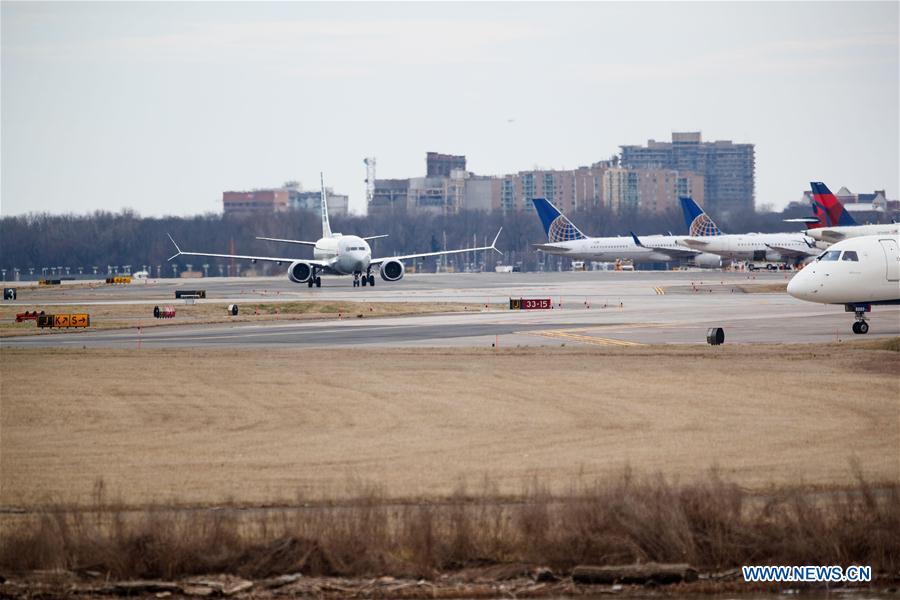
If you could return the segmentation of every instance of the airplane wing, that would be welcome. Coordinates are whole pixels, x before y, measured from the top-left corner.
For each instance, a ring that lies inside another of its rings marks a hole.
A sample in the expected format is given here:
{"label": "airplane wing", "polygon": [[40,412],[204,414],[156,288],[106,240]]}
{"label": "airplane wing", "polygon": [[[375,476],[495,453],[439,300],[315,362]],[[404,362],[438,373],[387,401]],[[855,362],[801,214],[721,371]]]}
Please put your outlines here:
{"label": "airplane wing", "polygon": [[317,242],[297,240],[275,238],[263,237],[256,237],[256,239],[260,240],[277,242],[297,244],[311,246],[315,246]]}
{"label": "airplane wing", "polygon": [[804,258],[821,254],[822,250],[814,247],[809,247],[805,249],[799,249],[782,246],[775,244],[766,244],[767,247],[778,252],[785,257],[800,258]]}
{"label": "airplane wing", "polygon": [[257,256],[247,255],[238,255],[209,253],[189,252],[181,251],[181,250],[170,234],[169,237],[175,246],[177,253],[168,259],[170,261],[180,256],[196,256],[216,258],[228,258],[233,259],[270,262],[274,262],[278,264],[285,263],[290,263],[299,260],[309,264],[324,268],[328,268],[328,264],[324,261],[316,260],[310,260],[298,258]]}
{"label": "airplane wing", "polygon": [[702,251],[685,248],[676,248],[669,246],[664,247],[645,244],[632,232],[630,232],[636,245],[642,247],[658,252],[669,255],[672,259],[687,259],[692,258],[701,253]]}
{"label": "airplane wing", "polygon": [[709,244],[709,241],[704,240],[700,238],[691,237],[682,238],[678,240],[677,239],[677,243],[691,247],[701,248]]}
{"label": "airplane wing", "polygon": [[366,241],[383,238],[389,237],[389,234],[383,234],[379,235],[365,237],[361,238]]}
{"label": "airplane wing", "polygon": [[502,254],[496,247],[496,243],[502,230],[502,226],[490,246],[453,250],[414,254],[389,257],[373,258],[370,262],[371,265],[379,265],[390,260],[404,260],[434,256],[439,256],[487,250],[493,250]]}
{"label": "airplane wing", "polygon": [[547,252],[558,253],[562,253],[569,252],[571,249],[567,247],[561,247],[549,244],[531,244],[532,248],[543,251]]}

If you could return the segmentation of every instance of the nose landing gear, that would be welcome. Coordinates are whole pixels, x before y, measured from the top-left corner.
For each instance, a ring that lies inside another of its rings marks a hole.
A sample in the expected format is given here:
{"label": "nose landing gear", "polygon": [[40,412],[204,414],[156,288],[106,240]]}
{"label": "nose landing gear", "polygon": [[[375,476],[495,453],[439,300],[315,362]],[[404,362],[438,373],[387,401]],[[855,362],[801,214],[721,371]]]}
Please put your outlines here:
{"label": "nose landing gear", "polygon": [[362,286],[364,287],[366,286],[375,287],[375,279],[373,275],[369,272],[365,274],[361,273],[354,273],[353,287],[357,287]]}
{"label": "nose landing gear", "polygon": [[855,305],[849,305],[849,304],[844,307],[847,312],[854,311],[856,320],[851,327],[854,334],[865,334],[868,332],[869,328],[868,324],[865,318],[865,313],[871,311],[871,305],[867,304]]}

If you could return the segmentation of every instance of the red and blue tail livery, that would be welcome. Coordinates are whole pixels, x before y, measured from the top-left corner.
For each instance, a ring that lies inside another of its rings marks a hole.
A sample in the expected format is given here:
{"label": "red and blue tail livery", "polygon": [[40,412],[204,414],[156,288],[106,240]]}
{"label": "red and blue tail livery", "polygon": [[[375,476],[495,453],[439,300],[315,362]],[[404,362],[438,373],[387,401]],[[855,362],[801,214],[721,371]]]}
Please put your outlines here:
{"label": "red and blue tail livery", "polygon": [[813,200],[812,205],[815,216],[818,220],[818,227],[850,226],[857,225],[856,222],[843,205],[824,183],[820,182],[811,182],[811,187],[813,195]]}

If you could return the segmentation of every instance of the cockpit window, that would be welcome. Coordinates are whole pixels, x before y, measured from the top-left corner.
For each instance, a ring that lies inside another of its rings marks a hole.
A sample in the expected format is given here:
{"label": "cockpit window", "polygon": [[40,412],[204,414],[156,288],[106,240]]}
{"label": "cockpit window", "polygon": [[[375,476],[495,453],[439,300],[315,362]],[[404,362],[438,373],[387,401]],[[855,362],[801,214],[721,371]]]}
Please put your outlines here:
{"label": "cockpit window", "polygon": [[858,257],[856,251],[844,251],[841,261],[849,261],[858,262]]}
{"label": "cockpit window", "polygon": [[818,260],[825,261],[835,261],[839,260],[840,255],[842,251],[836,250],[825,251],[822,255],[820,255]]}

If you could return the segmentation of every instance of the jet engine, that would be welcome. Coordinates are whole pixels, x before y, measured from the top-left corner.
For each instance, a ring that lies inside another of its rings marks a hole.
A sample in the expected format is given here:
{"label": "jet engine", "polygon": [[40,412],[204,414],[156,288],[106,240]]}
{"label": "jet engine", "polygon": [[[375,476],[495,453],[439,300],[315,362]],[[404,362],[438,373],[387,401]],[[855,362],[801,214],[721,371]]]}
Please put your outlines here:
{"label": "jet engine", "polygon": [[289,280],[295,283],[306,283],[312,275],[312,269],[310,265],[302,261],[295,261],[289,266],[288,273]]}
{"label": "jet engine", "polygon": [[706,268],[718,268],[722,267],[722,258],[718,255],[706,252],[694,256],[693,261],[697,267]]}
{"label": "jet engine", "polygon": [[390,282],[397,281],[403,277],[405,272],[405,268],[402,262],[398,260],[392,259],[393,260],[388,260],[381,264],[380,270],[380,274],[383,280]]}

